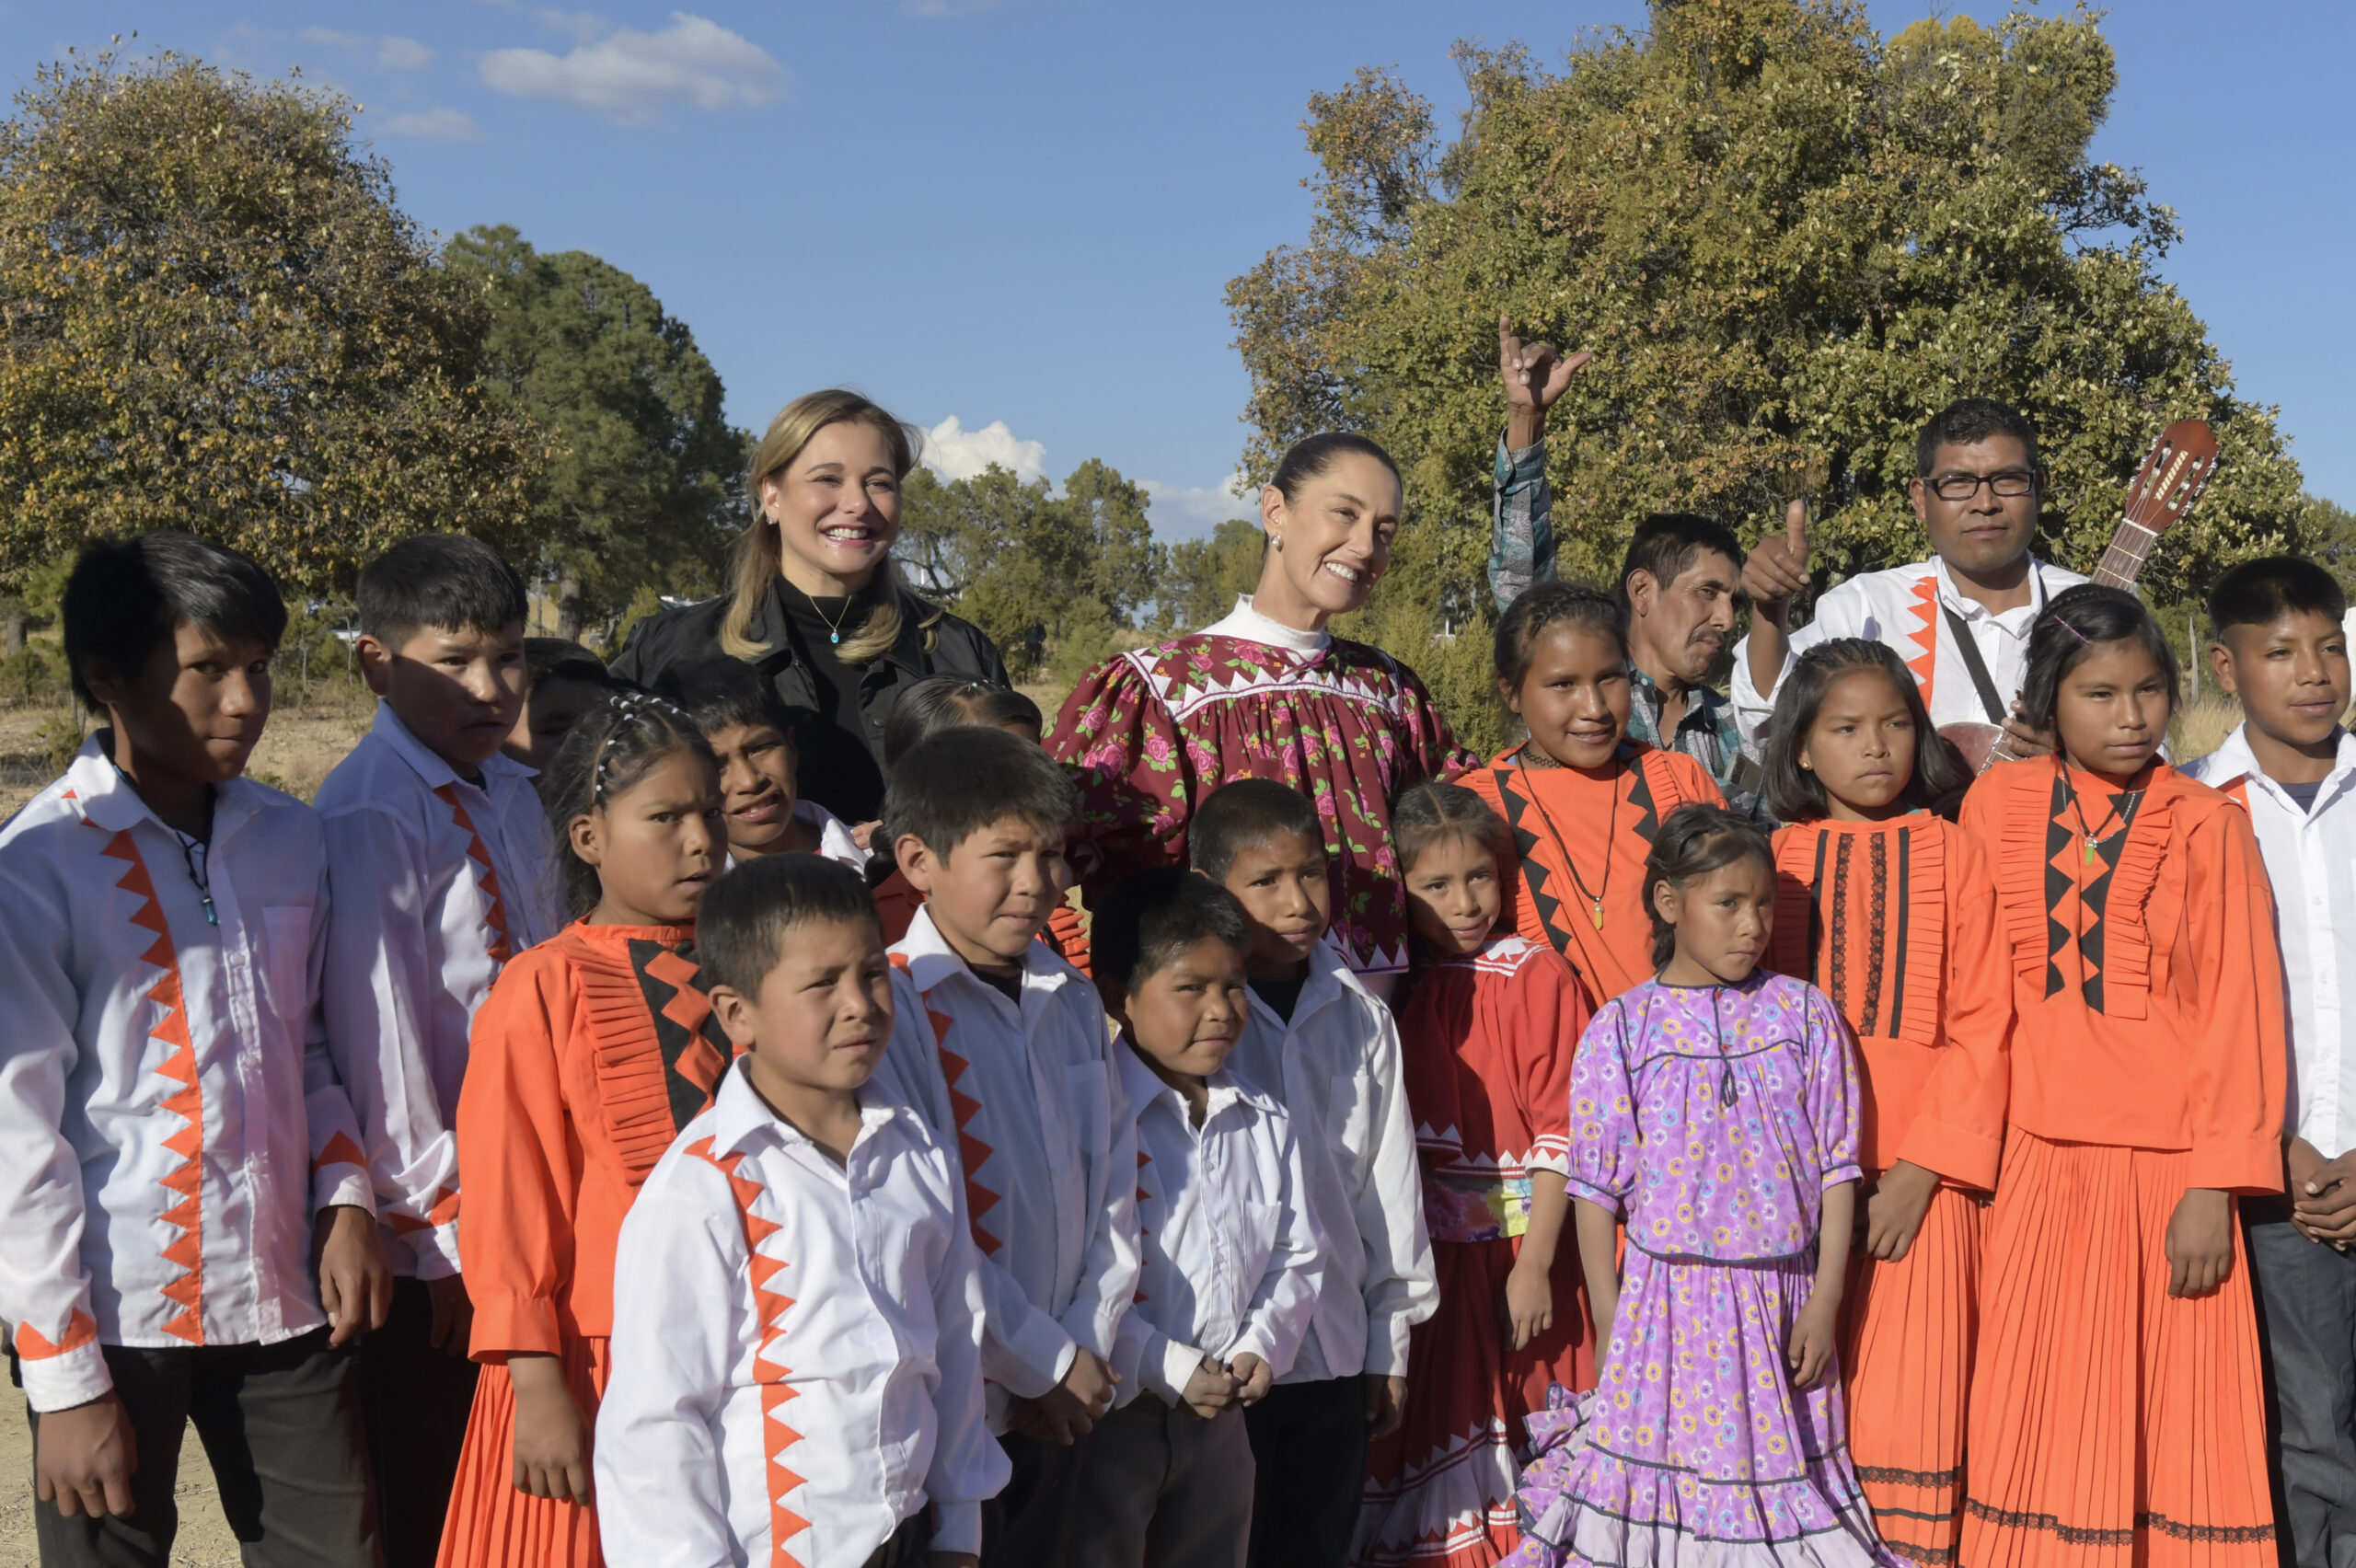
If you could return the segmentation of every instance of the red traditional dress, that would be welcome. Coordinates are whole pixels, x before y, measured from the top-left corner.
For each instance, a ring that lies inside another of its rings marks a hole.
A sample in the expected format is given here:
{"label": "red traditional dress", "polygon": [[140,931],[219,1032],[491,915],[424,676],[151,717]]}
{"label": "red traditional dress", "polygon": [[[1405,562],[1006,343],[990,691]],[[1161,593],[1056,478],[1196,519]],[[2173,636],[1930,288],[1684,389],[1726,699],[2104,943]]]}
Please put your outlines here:
{"label": "red traditional dress", "polygon": [[1905,1258],[1883,1262],[1853,1247],[1841,1360],[1853,1462],[1886,1545],[1923,1568],[1954,1568],[1961,1526],[1966,1402],[1976,1341],[1984,1195],[1995,1186],[2003,1141],[2013,1005],[2011,978],[1985,852],[1970,833],[1923,812],[1879,823],[1818,821],[1784,826],[1773,837],[1779,887],[1769,967],[1811,982],[1831,999],[1856,1037],[1863,1072],[1861,1161],[1871,1182],[1903,1159],[1944,1178]]}
{"label": "red traditional dress", "polygon": [[1080,867],[1089,899],[1139,868],[1184,863],[1188,822],[1200,799],[1227,780],[1261,777],[1291,785],[1316,803],[1334,865],[1332,933],[1353,968],[1362,974],[1392,975],[1405,969],[1406,922],[1403,890],[1389,828],[1389,801],[1402,790],[1428,778],[1450,775],[1475,759],[1454,745],[1438,708],[1414,673],[1378,648],[1280,625],[1255,612],[1246,595],[1232,615],[1206,630],[1115,657],[1090,673],[1068,699],[1045,744],[1078,774],[1092,862]]}
{"label": "red traditional dress", "polygon": [[2270,1568],[2279,1560],[2268,1472],[2264,1388],[2249,1270],[2239,1227],[2230,1224],[2231,1274],[2204,1296],[2171,1297],[2165,1232],[2187,1191],[2280,1192],[2287,1058],[2284,987],[2269,882],[2247,814],[2229,798],[2155,762],[2123,789],[2049,757],[1993,766],[1967,794],[1960,819],[1990,849],[2016,1013],[2003,1168],[1986,1228],[1979,1339],[1969,1401],[1962,1562],[1973,1568]]}
{"label": "red traditional dress", "polygon": [[1591,771],[1523,761],[1528,744],[1510,749],[1457,780],[1481,794],[1510,827],[1519,854],[1519,875],[1507,878],[1501,923],[1554,949],[1568,960],[1596,1006],[1654,976],[1652,930],[1643,886],[1645,864],[1661,823],[1684,803],[1726,804],[1708,770],[1689,755],[1626,740],[1608,770]]}
{"label": "red traditional dress", "polygon": [[1404,1084],[1423,1169],[1426,1214],[1441,1294],[1438,1313],[1411,1331],[1406,1412],[1401,1432],[1373,1447],[1354,1562],[1367,1568],[1489,1568],[1519,1543],[1514,1493],[1529,1414],[1544,1409],[1550,1383],[1580,1390],[1594,1386],[1594,1354],[1576,1240],[1566,1221],[1553,1269],[1553,1328],[1517,1353],[1509,1349],[1499,1320],[1505,1285],[1527,1227],[1531,1171],[1568,1172],[1569,1067],[1590,1008],[1569,965],[1549,947],[1507,934],[1469,956],[1442,959],[1418,971],[1400,1018]]}

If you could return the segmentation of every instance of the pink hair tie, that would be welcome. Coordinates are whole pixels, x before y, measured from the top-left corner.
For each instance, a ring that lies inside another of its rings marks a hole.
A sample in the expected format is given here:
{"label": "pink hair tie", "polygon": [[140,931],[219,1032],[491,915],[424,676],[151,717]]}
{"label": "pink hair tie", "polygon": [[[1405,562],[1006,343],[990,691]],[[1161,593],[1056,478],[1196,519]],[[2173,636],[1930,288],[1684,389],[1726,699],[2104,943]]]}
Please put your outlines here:
{"label": "pink hair tie", "polygon": [[2091,646],[2091,640],[2070,622],[2057,613],[2053,617],[2054,621],[2067,630],[2083,644]]}

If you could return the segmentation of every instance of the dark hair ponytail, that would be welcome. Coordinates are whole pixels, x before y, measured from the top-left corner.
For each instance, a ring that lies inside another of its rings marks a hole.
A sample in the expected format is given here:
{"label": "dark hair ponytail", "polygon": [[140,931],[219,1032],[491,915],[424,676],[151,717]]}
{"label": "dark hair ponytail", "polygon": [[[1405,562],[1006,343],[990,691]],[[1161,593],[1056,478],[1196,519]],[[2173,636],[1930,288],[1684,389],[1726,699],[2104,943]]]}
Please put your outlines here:
{"label": "dark hair ponytail", "polygon": [[1344,454],[1369,456],[1381,463],[1403,487],[1403,479],[1396,462],[1380,444],[1360,433],[1342,432],[1329,432],[1308,437],[1290,447],[1280,461],[1270,481],[1284,496],[1288,505],[1296,501],[1302,486],[1327,472]]}
{"label": "dark hair ponytail", "polygon": [[604,808],[609,801],[631,789],[651,770],[680,751],[691,752],[717,769],[713,750],[694,720],[676,704],[653,694],[634,690],[616,693],[583,716],[567,736],[550,767],[545,807],[556,840],[557,866],[567,917],[579,918],[594,909],[603,894],[597,870],[580,859],[572,845],[571,823]]}
{"label": "dark hair ponytail", "polygon": [[1645,868],[1643,893],[1646,910],[1654,929],[1652,962],[1657,969],[1667,963],[1675,951],[1675,928],[1660,916],[1655,895],[1663,882],[1680,887],[1748,857],[1773,875],[1773,855],[1767,838],[1752,823],[1721,807],[1692,802],[1671,813],[1656,836]]}
{"label": "dark hair ponytail", "polygon": [[2098,646],[2125,641],[2139,642],[2152,656],[2165,680],[2171,716],[2179,706],[2181,674],[2165,636],[2142,603],[2130,592],[2085,582],[2053,597],[2034,622],[2029,635],[2022,700],[2025,721],[2033,728],[2056,733],[2059,687],[2065,675]]}

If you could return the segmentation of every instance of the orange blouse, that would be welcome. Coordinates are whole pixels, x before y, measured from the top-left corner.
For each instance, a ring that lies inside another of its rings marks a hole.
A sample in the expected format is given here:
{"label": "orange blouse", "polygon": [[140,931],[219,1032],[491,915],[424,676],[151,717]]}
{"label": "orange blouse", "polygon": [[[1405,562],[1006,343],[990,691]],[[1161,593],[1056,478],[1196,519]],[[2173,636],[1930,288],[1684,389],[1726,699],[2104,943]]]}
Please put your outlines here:
{"label": "orange blouse", "polygon": [[1778,887],[1769,968],[1810,980],[1828,996],[1854,1032],[1866,1070],[1862,1159],[1877,1172],[1905,1159],[1963,1186],[1992,1191],[2002,1153],[2015,1000],[1986,854],[1970,833],[1924,812],[1875,824],[1824,820],[1784,826],[1773,835]]}
{"label": "orange blouse", "polygon": [[1549,944],[1571,962],[1597,1007],[1653,975],[1652,929],[1643,894],[1644,866],[1661,822],[1683,803],[1724,804],[1724,797],[1707,770],[1688,755],[1626,741],[1608,774],[1555,767],[1526,767],[1515,747],[1454,780],[1479,792],[1506,821],[1517,847],[1519,875],[1507,877],[1500,921],[1528,940]]}
{"label": "orange blouse", "polygon": [[1990,848],[2018,1016],[2011,1060],[2009,1122],[2045,1140],[2190,1152],[2189,1185],[2257,1193],[2280,1191],[2287,1054],[2281,964],[2275,935],[2270,888],[2246,813],[2225,796],[2154,762],[2132,792],[2048,758],[1995,766],[1967,794],[1960,820]]}
{"label": "orange blouse", "polygon": [[642,1182],[680,1129],[707,1106],[733,1053],[700,985],[690,928],[574,925],[510,962],[477,1013],[456,1122],[461,1179],[459,1244],[463,1274],[475,1313],[471,1347],[476,1360],[502,1363],[510,1353],[561,1354],[567,1344],[611,1335],[613,1262],[620,1226]]}

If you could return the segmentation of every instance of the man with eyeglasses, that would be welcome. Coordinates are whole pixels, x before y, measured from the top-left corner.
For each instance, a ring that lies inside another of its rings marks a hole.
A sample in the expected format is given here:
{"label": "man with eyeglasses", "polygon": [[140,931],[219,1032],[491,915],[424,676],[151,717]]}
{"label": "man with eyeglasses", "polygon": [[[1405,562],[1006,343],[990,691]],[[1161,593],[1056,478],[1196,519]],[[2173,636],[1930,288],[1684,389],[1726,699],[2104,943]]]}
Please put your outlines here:
{"label": "man with eyeglasses", "polygon": [[1732,687],[1735,710],[1746,740],[1754,739],[1772,713],[1775,691],[1796,655],[1829,638],[1861,637],[1891,646],[1915,674],[1934,723],[2003,723],[2020,755],[2050,752],[2051,741],[2015,720],[2030,626],[2050,597],[2086,580],[2029,554],[2038,517],[2041,483],[2035,431],[2020,412],[1989,398],[1955,401],[1930,420],[1918,438],[1911,502],[1935,552],[1930,560],[1854,576],[1820,595],[1807,627],[1787,629],[1788,600],[1809,581],[1804,513],[1796,503],[1784,533],[1764,537],[1746,559],[1741,586],[1754,606],[1750,633],[1737,648]]}

